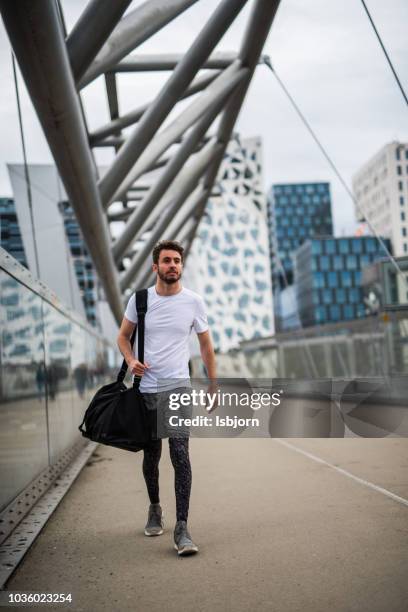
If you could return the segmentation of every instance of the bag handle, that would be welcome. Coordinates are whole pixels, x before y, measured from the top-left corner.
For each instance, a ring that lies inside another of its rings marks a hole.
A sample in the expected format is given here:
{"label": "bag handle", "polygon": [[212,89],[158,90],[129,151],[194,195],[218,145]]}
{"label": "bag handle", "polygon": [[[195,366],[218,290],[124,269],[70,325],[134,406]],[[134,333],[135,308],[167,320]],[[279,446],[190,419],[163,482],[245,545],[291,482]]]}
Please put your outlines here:
{"label": "bag handle", "polygon": [[[136,291],[135,296],[137,315],[137,327],[135,326],[130,340],[131,348],[133,349],[137,329],[139,330],[138,335],[138,360],[143,363],[144,359],[144,347],[145,325],[145,314],[147,310],[147,303],[148,289],[143,289]],[[117,382],[123,382],[127,372],[128,366],[126,360],[124,359],[120,370],[117,377]],[[133,386],[136,387],[140,384],[140,377],[134,376]]]}

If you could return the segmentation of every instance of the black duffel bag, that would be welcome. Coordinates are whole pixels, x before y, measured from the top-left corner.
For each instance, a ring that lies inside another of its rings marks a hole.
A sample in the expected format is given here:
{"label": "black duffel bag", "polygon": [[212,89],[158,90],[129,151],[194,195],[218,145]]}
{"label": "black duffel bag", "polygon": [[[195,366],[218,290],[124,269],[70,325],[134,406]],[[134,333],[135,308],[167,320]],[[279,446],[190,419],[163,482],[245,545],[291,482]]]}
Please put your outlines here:
{"label": "black duffel bag", "polygon": [[[128,367],[124,359],[122,365],[115,382],[106,385],[97,391],[86,411],[79,429],[84,437],[96,442],[135,452],[143,449],[155,437],[156,427],[156,411],[148,410],[139,389],[140,378],[134,377],[133,385],[130,389],[123,383]],[[147,289],[136,291],[137,324],[138,332],[138,360],[144,363],[144,320],[147,307]],[[136,332],[136,326],[130,341],[133,349]]]}

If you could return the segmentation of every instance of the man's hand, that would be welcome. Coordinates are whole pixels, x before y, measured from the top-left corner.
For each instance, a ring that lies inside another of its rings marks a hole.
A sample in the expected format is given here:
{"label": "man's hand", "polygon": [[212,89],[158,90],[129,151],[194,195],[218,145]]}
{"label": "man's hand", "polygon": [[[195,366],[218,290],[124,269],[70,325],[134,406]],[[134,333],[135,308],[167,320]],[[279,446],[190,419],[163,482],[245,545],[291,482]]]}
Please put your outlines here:
{"label": "man's hand", "polygon": [[143,376],[145,372],[150,366],[150,365],[146,363],[142,363],[136,359],[132,359],[128,362],[128,366],[131,373],[139,377]]}

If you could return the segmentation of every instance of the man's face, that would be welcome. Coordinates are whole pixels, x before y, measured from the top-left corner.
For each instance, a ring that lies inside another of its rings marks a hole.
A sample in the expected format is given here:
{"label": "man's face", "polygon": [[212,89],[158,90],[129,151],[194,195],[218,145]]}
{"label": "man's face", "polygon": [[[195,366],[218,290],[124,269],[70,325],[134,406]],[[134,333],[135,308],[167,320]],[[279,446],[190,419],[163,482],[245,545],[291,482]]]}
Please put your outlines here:
{"label": "man's face", "polygon": [[158,264],[153,264],[153,269],[158,275],[161,280],[167,284],[172,284],[177,282],[181,278],[182,270],[182,264],[181,255],[177,251],[171,250],[162,250],[159,255],[159,260]]}

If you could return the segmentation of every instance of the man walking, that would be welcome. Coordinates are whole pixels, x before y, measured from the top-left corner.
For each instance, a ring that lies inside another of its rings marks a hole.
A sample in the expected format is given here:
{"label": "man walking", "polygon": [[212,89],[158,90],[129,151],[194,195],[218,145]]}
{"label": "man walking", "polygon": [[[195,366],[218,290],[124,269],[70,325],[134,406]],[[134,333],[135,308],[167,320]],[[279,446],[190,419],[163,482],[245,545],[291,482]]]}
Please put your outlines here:
{"label": "man walking", "polygon": [[[208,326],[204,303],[199,295],[183,287],[180,280],[183,268],[183,247],[176,241],[166,240],[158,243],[153,250],[153,270],[156,274],[156,284],[148,289],[148,300],[145,321],[145,362],[141,363],[135,357],[130,346],[130,338],[137,321],[137,314],[134,294],[129,300],[118,336],[118,346],[125,359],[132,374],[141,377],[140,389],[148,408],[160,408],[167,402],[170,393],[185,393],[190,387],[188,362],[189,358],[188,340],[192,329],[197,333],[201,354],[209,379],[214,380],[216,376],[215,357]],[[177,520],[174,532],[175,547],[179,555],[195,554],[198,550],[187,529],[188,513],[192,479],[189,452],[189,431],[183,430],[178,435],[169,437],[170,456],[175,473],[175,487]],[[152,441],[144,450],[143,473],[150,501],[145,534],[149,536],[161,535],[163,531],[163,521],[159,495],[159,464],[162,448],[162,439]]]}

